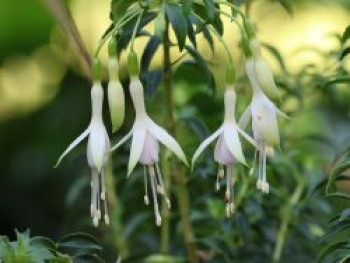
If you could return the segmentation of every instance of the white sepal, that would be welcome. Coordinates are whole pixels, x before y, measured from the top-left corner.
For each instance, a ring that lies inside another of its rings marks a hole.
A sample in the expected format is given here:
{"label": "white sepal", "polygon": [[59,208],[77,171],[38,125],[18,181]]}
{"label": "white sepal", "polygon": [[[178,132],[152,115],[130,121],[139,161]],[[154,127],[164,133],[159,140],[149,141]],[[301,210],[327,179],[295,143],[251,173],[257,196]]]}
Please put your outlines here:
{"label": "white sepal", "polygon": [[159,141],[176,155],[184,164],[188,166],[187,158],[186,157],[181,147],[173,137],[165,130],[156,124],[149,118],[147,120],[147,127],[150,133]]}
{"label": "white sepal", "polygon": [[56,163],[54,167],[58,167],[60,163],[67,154],[72,150],[81,142],[89,135],[90,129],[90,125],[86,130],[75,139],[66,149],[61,155]]}

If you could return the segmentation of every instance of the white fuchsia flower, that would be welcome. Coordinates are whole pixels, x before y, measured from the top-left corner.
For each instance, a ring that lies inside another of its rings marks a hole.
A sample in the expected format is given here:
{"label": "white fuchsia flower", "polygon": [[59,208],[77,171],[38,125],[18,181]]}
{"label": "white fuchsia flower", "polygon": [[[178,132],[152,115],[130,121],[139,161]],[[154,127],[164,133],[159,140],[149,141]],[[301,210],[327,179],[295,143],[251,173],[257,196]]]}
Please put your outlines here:
{"label": "white fuchsia flower", "polygon": [[242,130],[237,124],[235,118],[235,109],[236,95],[233,87],[228,87],[225,92],[224,98],[225,108],[225,112],[224,123],[213,134],[203,141],[196,151],[192,159],[192,167],[193,167],[197,159],[201,154],[213,141],[217,139],[214,154],[214,159],[219,165],[216,183],[216,188],[218,191],[220,187],[219,178],[223,178],[225,174],[225,168],[227,181],[226,186],[225,198],[227,202],[226,209],[227,216],[230,216],[234,211],[234,191],[235,177],[234,166],[238,163],[246,165],[246,163],[241,144],[239,134],[252,144],[256,145],[253,139]]}
{"label": "white fuchsia flower", "polygon": [[65,156],[87,137],[88,137],[87,154],[88,163],[91,169],[92,173],[91,186],[92,190],[91,197],[91,205],[90,210],[94,225],[97,226],[102,217],[102,211],[104,214],[104,220],[106,224],[109,224],[109,218],[107,209],[105,175],[105,169],[108,161],[110,148],[110,141],[102,119],[103,93],[103,89],[100,82],[95,81],[91,90],[92,110],[92,116],[90,124],[86,130],[73,141],[63,153],[58,160],[55,167],[57,167]]}
{"label": "white fuchsia flower", "polygon": [[159,166],[159,151],[158,142],[160,142],[175,154],[181,161],[187,165],[187,160],[183,151],[177,141],[162,128],[155,123],[148,115],[145,108],[143,85],[137,76],[133,75],[132,74],[129,88],[136,114],[135,121],[131,130],[122,140],[111,149],[113,151],[126,142],[130,138],[132,138],[128,168],[128,176],[132,173],[138,162],[145,166],[145,191],[144,200],[147,206],[149,203],[147,180],[147,172],[150,177],[156,223],[159,227],[161,224],[161,217],[159,211],[157,196],[157,192],[163,196],[169,208],[171,207],[170,200],[166,195],[164,185]]}
{"label": "white fuchsia flower", "polygon": [[277,119],[277,115],[285,116],[264,93],[261,88],[260,83],[256,74],[255,69],[254,61],[248,60],[246,63],[246,70],[253,92],[252,102],[251,103],[242,116],[239,122],[239,126],[244,130],[252,117],[252,124],[253,136],[258,145],[259,161],[258,168],[259,166],[259,177],[257,183],[257,188],[261,190],[264,193],[269,193],[269,185],[266,176],[266,157],[272,155],[273,155],[273,147],[279,147],[280,139]]}

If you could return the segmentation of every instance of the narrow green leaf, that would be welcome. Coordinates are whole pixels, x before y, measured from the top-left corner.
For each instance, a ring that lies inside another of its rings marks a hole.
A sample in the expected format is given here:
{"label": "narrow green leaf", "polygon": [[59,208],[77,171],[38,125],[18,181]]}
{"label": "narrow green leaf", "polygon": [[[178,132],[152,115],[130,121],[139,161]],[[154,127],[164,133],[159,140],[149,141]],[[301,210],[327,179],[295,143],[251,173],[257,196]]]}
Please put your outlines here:
{"label": "narrow green leaf", "polygon": [[293,14],[293,10],[291,0],[278,0],[278,1],[284,8],[288,13],[292,15]]}
{"label": "narrow green leaf", "polygon": [[124,15],[127,10],[133,3],[133,1],[125,0],[112,0],[111,3],[111,11],[112,17],[114,21],[118,20],[122,15]]}
{"label": "narrow green leaf", "polygon": [[193,28],[193,24],[191,22],[189,18],[187,20],[187,34],[189,39],[194,47],[197,48],[196,34],[195,33]]}
{"label": "narrow green leaf", "polygon": [[181,3],[184,15],[187,17],[189,16],[192,10],[193,0],[181,0]]}
{"label": "narrow green leaf", "polygon": [[344,44],[350,37],[350,25],[348,25],[343,34],[341,40],[342,44]]}
{"label": "narrow green leaf", "polygon": [[77,249],[97,250],[101,250],[101,247],[99,243],[93,236],[83,233],[73,233],[75,234],[71,234],[64,237],[58,242],[58,246],[61,247]]}
{"label": "narrow green leaf", "polygon": [[206,62],[200,53],[195,49],[187,45],[185,47],[186,51],[190,54],[195,61],[200,70],[202,71],[207,80],[208,86],[211,90],[215,91],[215,81],[213,75]]}
{"label": "narrow green leaf", "polygon": [[184,47],[186,41],[187,29],[187,23],[182,8],[178,5],[169,3],[165,5],[165,12],[174,31],[177,39],[180,51],[182,51]]}
{"label": "narrow green leaf", "polygon": [[287,72],[286,66],[284,62],[284,59],[282,55],[279,51],[278,49],[271,45],[266,43],[262,43],[263,48],[264,47],[272,54],[279,64],[281,68],[284,72]]}
{"label": "narrow green leaf", "polygon": [[337,77],[329,81],[324,84],[324,88],[328,88],[328,87],[333,85],[336,84],[349,83],[350,81],[350,76],[347,75],[343,76]]}
{"label": "narrow green leaf", "polygon": [[338,249],[342,248],[343,246],[347,244],[347,242],[341,241],[337,241],[339,242],[332,243],[328,246],[322,250],[317,259],[317,262],[321,262],[329,255]]}
{"label": "narrow green leaf", "polygon": [[150,65],[153,58],[155,54],[158,49],[161,42],[160,41],[157,36],[152,36],[148,42],[145,48],[141,58],[141,72],[144,71],[148,71]]}
{"label": "narrow green leaf", "polygon": [[345,48],[343,51],[342,51],[340,55],[339,60],[343,60],[350,52],[350,47]]}
{"label": "narrow green leaf", "polygon": [[204,0],[209,21],[213,21],[215,17],[215,8],[214,1],[212,0]]}

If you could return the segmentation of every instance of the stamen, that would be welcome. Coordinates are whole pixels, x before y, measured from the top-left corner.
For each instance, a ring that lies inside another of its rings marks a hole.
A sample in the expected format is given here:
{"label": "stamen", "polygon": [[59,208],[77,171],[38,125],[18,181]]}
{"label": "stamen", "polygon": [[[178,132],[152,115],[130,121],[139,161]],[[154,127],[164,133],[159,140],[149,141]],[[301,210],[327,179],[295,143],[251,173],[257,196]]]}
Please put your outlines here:
{"label": "stamen", "polygon": [[92,170],[92,174],[91,189],[92,187],[91,194],[91,205],[90,207],[91,215],[93,218],[97,215],[98,205],[97,207],[98,189],[98,175],[96,170],[94,169]]}
{"label": "stamen", "polygon": [[234,187],[235,181],[234,166],[235,165],[231,164],[227,166],[227,182],[226,199],[227,197],[226,213],[227,217],[229,217],[233,214],[235,209],[234,200]]}
{"label": "stamen", "polygon": [[159,211],[157,196],[156,189],[156,180],[154,168],[153,166],[148,166],[149,173],[151,182],[151,186],[153,195],[154,209],[155,216],[156,220],[156,225],[159,226],[161,225],[161,217]]}
{"label": "stamen", "polygon": [[105,173],[104,169],[102,169],[101,174],[101,200],[106,200],[106,184]]}
{"label": "stamen", "polygon": [[254,154],[253,165],[254,166],[250,169],[249,174],[249,176],[252,176],[254,173],[256,168],[256,164],[257,160],[258,150],[256,150]]}
{"label": "stamen", "polygon": [[226,169],[226,186],[225,199],[229,204],[231,197],[231,169],[229,164]]}
{"label": "stamen", "polygon": [[263,167],[262,163],[263,163],[262,153],[263,149],[262,151],[262,145],[259,145],[259,177],[257,183],[257,189],[261,190],[262,192],[263,190],[263,185],[262,180],[263,174],[262,176],[263,171]]}
{"label": "stamen", "polygon": [[109,217],[107,213],[105,213],[104,218],[105,224],[108,225],[109,225],[110,222]]}
{"label": "stamen", "polygon": [[225,173],[223,165],[219,165],[219,171],[218,172],[219,178],[223,179],[225,175]]}
{"label": "stamen", "polygon": [[167,196],[165,190],[165,185],[161,175],[160,169],[158,164],[155,165],[156,169],[156,175],[158,179],[158,181],[160,185],[159,185],[162,190],[160,193],[161,194],[162,194],[165,199],[166,203],[167,203],[168,209],[171,209],[171,204],[170,200]]}
{"label": "stamen", "polygon": [[219,191],[220,189],[219,177],[221,176],[219,176],[220,170],[220,166],[219,166],[217,175],[216,180],[215,187],[216,191]]}
{"label": "stamen", "polygon": [[144,185],[145,191],[144,198],[144,202],[148,207],[149,203],[148,190],[148,186],[147,175],[146,166],[144,166]]}
{"label": "stamen", "polygon": [[263,188],[262,189],[263,193],[268,194],[269,192],[269,185],[267,181],[266,174],[266,151],[263,151],[262,156],[263,154],[263,173],[262,178],[263,186],[262,184]]}

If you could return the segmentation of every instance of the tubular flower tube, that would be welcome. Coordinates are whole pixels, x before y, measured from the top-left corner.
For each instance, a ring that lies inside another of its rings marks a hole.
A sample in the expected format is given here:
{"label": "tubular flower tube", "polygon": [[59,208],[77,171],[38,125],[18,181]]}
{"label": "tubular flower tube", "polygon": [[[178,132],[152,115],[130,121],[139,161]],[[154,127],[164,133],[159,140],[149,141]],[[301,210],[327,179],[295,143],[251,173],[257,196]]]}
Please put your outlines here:
{"label": "tubular flower tube", "polygon": [[106,224],[109,224],[109,218],[107,208],[105,177],[105,168],[108,161],[110,148],[110,143],[108,135],[103,122],[102,116],[103,94],[103,90],[100,82],[95,82],[91,90],[92,110],[92,116],[91,121],[87,129],[72,142],[59,158],[55,166],[56,168],[65,156],[87,137],[88,137],[87,153],[87,159],[92,173],[91,186],[92,190],[91,199],[91,205],[90,210],[94,225],[97,227],[102,217],[102,211],[104,214],[104,220]]}
{"label": "tubular flower tube", "polygon": [[161,218],[158,205],[157,194],[158,193],[163,196],[170,210],[170,200],[166,195],[159,165],[159,151],[158,142],[160,142],[175,154],[181,161],[187,165],[187,160],[183,151],[180,146],[173,137],[169,135],[166,131],[155,123],[147,114],[144,101],[144,92],[142,83],[137,76],[133,74],[131,77],[129,89],[135,110],[136,116],[135,121],[131,130],[125,137],[121,139],[119,143],[115,145],[111,150],[114,151],[132,137],[132,139],[128,169],[128,177],[132,172],[139,161],[145,167],[145,191],[144,200],[147,206],[149,203],[147,175],[149,176],[153,200],[156,225],[161,226]]}
{"label": "tubular flower tube", "polygon": [[275,83],[271,69],[267,61],[262,57],[261,50],[261,46],[259,42],[255,37],[249,41],[249,46],[252,52],[252,57],[249,58],[247,63],[253,64],[251,71],[251,74],[254,74],[257,81],[258,81],[259,85],[262,89],[269,97],[274,98],[279,98],[279,91]]}
{"label": "tubular flower tube", "polygon": [[214,159],[219,165],[216,183],[216,190],[220,189],[219,179],[224,177],[226,171],[227,182],[226,185],[225,199],[227,202],[226,209],[227,217],[234,213],[234,193],[235,175],[234,168],[237,163],[240,163],[246,165],[245,157],[244,157],[240,140],[239,134],[256,147],[254,140],[241,129],[237,124],[235,118],[235,109],[236,95],[232,85],[226,89],[224,97],[225,109],[225,115],[224,122],[221,127],[205,140],[201,144],[196,151],[192,159],[192,167],[194,166],[197,159],[208,146],[217,139],[214,154]]}
{"label": "tubular flower tube", "polygon": [[[250,105],[243,114],[239,122],[239,126],[244,130],[251,118],[252,120],[252,124],[253,136],[258,145],[259,165],[258,163],[259,171],[259,176],[256,187],[264,193],[269,193],[269,185],[266,176],[266,157],[273,155],[273,147],[279,147],[280,141],[277,119],[277,115],[287,116],[279,110],[268,98],[263,92],[259,82],[255,73],[255,68],[254,63],[251,59],[246,62],[246,71],[252,87],[253,93],[252,101]],[[255,167],[256,160],[254,160],[254,165]]]}

